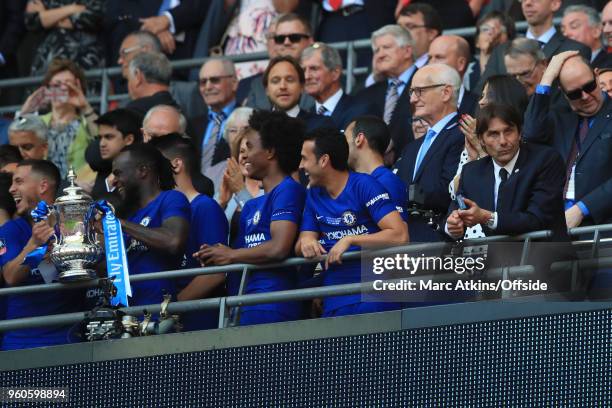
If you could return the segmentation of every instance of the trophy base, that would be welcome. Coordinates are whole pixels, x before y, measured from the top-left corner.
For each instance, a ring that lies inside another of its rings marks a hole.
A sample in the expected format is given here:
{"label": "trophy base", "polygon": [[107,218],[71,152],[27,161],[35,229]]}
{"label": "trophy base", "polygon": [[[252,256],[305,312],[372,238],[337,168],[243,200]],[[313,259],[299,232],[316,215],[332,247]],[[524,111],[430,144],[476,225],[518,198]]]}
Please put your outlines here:
{"label": "trophy base", "polygon": [[74,282],[90,280],[97,278],[97,274],[95,270],[91,269],[72,269],[74,270],[69,270],[59,273],[58,278],[60,282]]}

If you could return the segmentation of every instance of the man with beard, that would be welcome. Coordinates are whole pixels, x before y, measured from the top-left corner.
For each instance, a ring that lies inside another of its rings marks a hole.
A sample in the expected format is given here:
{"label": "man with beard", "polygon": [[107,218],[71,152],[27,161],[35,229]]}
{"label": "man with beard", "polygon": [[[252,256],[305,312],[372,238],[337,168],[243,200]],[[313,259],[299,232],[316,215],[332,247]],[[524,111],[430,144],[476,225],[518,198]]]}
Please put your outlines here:
{"label": "man with beard", "polygon": [[[119,213],[122,230],[129,238],[126,242],[129,274],[139,274],[179,269],[189,233],[190,208],[186,197],[180,192],[173,190],[175,184],[170,164],[155,147],[147,144],[127,146],[113,162],[114,185],[123,200],[124,206]],[[175,294],[175,289],[172,281],[165,279],[138,282],[132,284],[133,295],[130,301],[130,306],[148,305],[162,302],[164,294]]]}
{"label": "man with beard", "polygon": [[[0,228],[0,263],[2,267],[2,278],[7,286],[30,285],[50,283],[58,273],[46,257],[34,269],[24,263],[24,258],[33,251],[48,242],[55,232],[47,220],[34,223],[29,213],[42,201],[50,205],[54,203],[60,179],[59,169],[52,163],[45,160],[26,160],[19,163],[14,174],[10,192],[14,199],[17,207],[17,213],[20,217],[7,223]],[[79,311],[84,297],[81,291],[71,293],[65,291],[43,292],[8,296],[6,318],[11,319],[60,314]],[[10,350],[70,343],[69,327],[48,327],[16,330],[5,333],[2,344],[2,350]]]}

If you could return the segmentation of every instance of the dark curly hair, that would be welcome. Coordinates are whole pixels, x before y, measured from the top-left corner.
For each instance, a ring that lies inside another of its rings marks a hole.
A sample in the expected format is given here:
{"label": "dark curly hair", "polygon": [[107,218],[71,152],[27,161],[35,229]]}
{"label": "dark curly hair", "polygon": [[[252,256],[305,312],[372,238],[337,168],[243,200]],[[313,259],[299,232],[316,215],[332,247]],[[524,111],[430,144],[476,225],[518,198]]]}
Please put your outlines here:
{"label": "dark curly hair", "polygon": [[280,168],[286,175],[290,174],[298,169],[301,158],[301,147],[304,139],[305,125],[301,120],[289,117],[283,112],[274,112],[259,110],[254,111],[249,120],[249,127],[259,133],[261,140],[262,147],[266,149],[273,149]]}

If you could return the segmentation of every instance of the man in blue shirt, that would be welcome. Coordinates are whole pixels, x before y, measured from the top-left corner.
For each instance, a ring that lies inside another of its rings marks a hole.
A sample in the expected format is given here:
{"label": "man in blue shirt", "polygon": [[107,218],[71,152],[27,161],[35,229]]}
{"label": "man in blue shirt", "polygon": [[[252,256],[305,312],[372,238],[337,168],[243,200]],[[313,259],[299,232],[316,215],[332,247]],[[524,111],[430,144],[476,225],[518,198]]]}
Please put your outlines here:
{"label": "man in blue shirt", "polygon": [[[205,265],[223,265],[233,263],[243,263],[262,264],[278,262],[292,255],[300,224],[305,198],[305,189],[291,177],[296,173],[300,159],[300,149],[304,131],[301,121],[288,117],[285,113],[277,112],[256,111],[249,120],[249,128],[246,132],[246,169],[249,177],[262,181],[265,195],[249,200],[242,209],[237,250],[223,245],[212,246],[204,245],[196,254]],[[284,302],[286,303],[263,304],[244,307],[241,310],[240,325],[244,325],[277,322],[298,319],[302,314],[300,302]],[[257,270],[250,273],[246,288],[246,294],[295,289],[298,280],[295,268],[288,267],[269,270]],[[235,280],[239,275],[234,274],[228,278],[230,286],[235,286]]]}
{"label": "man in blue shirt", "polygon": [[[33,222],[30,213],[41,200],[50,205],[54,203],[60,180],[59,171],[53,163],[45,160],[26,160],[19,163],[14,174],[10,191],[16,202],[18,218],[3,225],[0,229],[0,263],[2,267],[2,276],[7,286],[29,285],[49,283],[53,280],[57,273],[54,266],[45,258],[35,269],[23,264],[25,256],[48,241],[56,233],[47,221]],[[6,319],[12,319],[75,312],[80,310],[84,297],[81,291],[72,292],[60,291],[8,296],[7,301]],[[9,350],[70,343],[69,327],[48,327],[16,330],[5,333],[2,345],[2,350]]]}
{"label": "man in blue shirt", "polygon": [[[171,165],[156,148],[148,144],[127,146],[113,162],[114,185],[123,199],[124,208],[119,209],[118,213],[123,232],[130,237],[126,241],[129,272],[131,275],[179,269],[189,234],[190,207],[189,203],[183,194],[173,190],[175,185]],[[165,294],[175,295],[174,283],[169,280],[161,279],[132,283],[132,296],[129,306],[136,306],[161,303]]]}
{"label": "man in blue shirt", "polygon": [[[310,178],[310,188],[308,192],[299,241],[296,247],[297,254],[309,258],[327,254],[323,279],[325,286],[360,282],[362,276],[359,262],[341,262],[341,255],[347,251],[354,251],[367,248],[405,244],[408,240],[407,226],[397,211],[389,195],[374,178],[366,174],[348,172],[348,148],[346,140],[342,134],[333,129],[320,129],[309,134],[302,147],[300,168],[307,172]],[[323,317],[337,316],[388,310],[400,306],[395,303],[362,302],[359,294],[324,299]],[[374,274],[366,270],[363,275],[369,280],[374,280]]]}
{"label": "man in blue shirt", "polygon": [[381,118],[374,116],[359,116],[349,123],[344,132],[349,148],[349,154],[348,163],[350,168],[357,172],[371,175],[383,186],[390,196],[402,218],[407,222],[407,213],[406,208],[408,201],[407,185],[394,173],[384,166],[384,155],[390,141],[390,134],[387,126]]}
{"label": "man in blue shirt", "polygon": [[[187,245],[181,267],[186,268],[196,268],[201,265],[193,258],[193,254],[204,244],[210,245],[227,244],[229,230],[227,218],[218,203],[211,198],[196,191],[192,181],[192,174],[198,172],[197,165],[197,154],[190,140],[182,137],[176,133],[151,141],[171,163],[177,190],[184,194],[190,202],[191,210],[190,230]],[[225,281],[225,275],[221,273],[212,275],[203,275],[192,278],[185,278],[177,280],[178,301],[201,299],[222,295],[221,283]],[[209,329],[217,327],[218,310],[213,309],[184,313],[181,317],[181,322],[184,330],[198,330]]]}

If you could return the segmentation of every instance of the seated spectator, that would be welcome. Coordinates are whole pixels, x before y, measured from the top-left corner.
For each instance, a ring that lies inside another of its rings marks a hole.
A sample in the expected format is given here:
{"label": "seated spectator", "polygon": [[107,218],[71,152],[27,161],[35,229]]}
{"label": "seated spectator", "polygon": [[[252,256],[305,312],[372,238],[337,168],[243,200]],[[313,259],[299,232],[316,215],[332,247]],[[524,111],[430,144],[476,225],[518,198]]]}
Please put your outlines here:
{"label": "seated spectator", "polygon": [[311,113],[302,109],[299,104],[300,98],[302,94],[305,82],[304,71],[296,60],[291,57],[277,57],[271,60],[263,76],[263,82],[266,89],[266,93],[272,105],[273,110],[285,112],[288,116],[304,120],[306,124],[306,131],[308,132],[316,128],[325,126],[334,127],[334,123],[331,119],[324,116]]}
{"label": "seated spectator", "polygon": [[161,52],[161,44],[155,35],[147,31],[136,31],[128,34],[121,43],[119,50],[119,55],[116,63],[121,66],[122,77],[127,80],[129,71],[129,65],[131,61],[138,53],[145,52]]}
{"label": "seated spectator", "polygon": [[377,109],[373,114],[382,117],[389,127],[392,141],[389,145],[385,160],[386,165],[392,165],[399,157],[405,145],[414,140],[411,129],[412,117],[412,110],[407,92],[413,76],[417,69],[414,64],[413,51],[413,42],[411,34],[398,25],[387,25],[372,33],[372,47],[379,71],[386,79],[360,91],[356,96],[358,100],[369,101],[375,105]]}
{"label": "seated spectator", "polygon": [[152,107],[146,112],[142,121],[142,127],[143,141],[146,143],[150,142],[152,139],[162,137],[169,134],[177,133],[185,136],[188,125],[186,118],[176,106],[160,104]]}
{"label": "seated spectator", "polygon": [[612,52],[612,2],[608,1],[606,5],[603,9],[601,15],[602,22],[603,28],[603,35],[606,41],[607,47],[607,52],[610,53]]}
{"label": "seated spectator", "polygon": [[414,115],[421,118],[428,123],[430,127],[425,136],[407,145],[395,165],[398,176],[416,193],[409,197],[410,204],[418,208],[415,215],[409,216],[408,223],[412,242],[437,242],[443,238],[435,228],[435,224],[440,225],[450,203],[450,197],[448,193],[448,185],[456,173],[464,140],[458,125],[457,100],[461,80],[456,70],[444,64],[428,64],[416,72],[409,89],[410,101],[415,107]]}
{"label": "seated spectator", "polygon": [[[198,173],[198,156],[190,140],[178,134],[174,134],[161,138],[156,138],[152,142],[172,164],[176,190],[184,194],[190,202],[191,211],[190,230],[181,268],[195,268],[200,265],[193,256],[203,244],[212,245],[221,244],[226,245],[228,238],[228,222],[219,204],[211,198],[198,192],[193,185],[192,175]],[[222,273],[212,275],[203,275],[192,278],[182,278],[175,281],[177,288],[177,300],[182,301],[222,296],[224,292],[220,286],[224,281],[226,276]],[[218,323],[218,310],[212,309],[183,313],[180,318],[184,330],[200,330],[216,328]]]}
{"label": "seated spectator", "polygon": [[[308,21],[302,17],[293,13],[289,13],[279,17],[275,28],[273,40],[273,52],[269,54],[272,61],[275,57],[282,56],[289,56],[298,61],[302,52],[305,48],[313,43],[312,30]],[[258,109],[271,110],[272,106],[266,92],[265,85],[261,80],[254,78],[251,82],[251,88],[247,97],[246,106]],[[311,110],[314,105],[314,101],[308,94],[302,94],[300,101],[300,108],[306,111]],[[263,75],[259,74],[259,78],[263,78]]]}
{"label": "seated spectator", "polygon": [[[190,208],[187,198],[180,192],[173,190],[175,184],[171,165],[156,148],[148,144],[139,144],[126,147],[113,161],[114,186],[122,198],[123,206],[118,212],[124,234],[128,235],[126,253],[130,275],[179,269],[189,234]],[[137,306],[162,303],[164,293],[174,296],[176,292],[174,282],[168,279],[158,279],[132,283],[133,295],[130,299],[130,306]]]}
{"label": "seated spectator", "polygon": [[133,57],[129,65],[128,74],[128,92],[132,101],[125,107],[139,113],[144,116],[150,108],[160,104],[178,106],[169,92],[169,86],[172,73],[172,68],[169,61],[166,56],[160,53],[150,52],[142,52]]}
{"label": "seated spectator", "polygon": [[77,183],[87,191],[91,190],[96,175],[85,160],[85,151],[88,145],[97,135],[97,127],[95,123],[97,115],[85,97],[86,80],[83,72],[73,61],[57,59],[52,61],[43,79],[42,86],[29,96],[21,108],[20,114],[35,112],[40,110],[50,103],[52,111],[40,117],[47,125],[48,159],[58,167],[62,179],[66,178],[69,169],[73,168],[77,176]]}
{"label": "seated spectator", "polygon": [[[361,282],[366,280],[374,280],[375,275],[366,273],[363,279],[360,261],[341,261],[342,255],[348,251],[405,244],[408,240],[408,231],[406,226],[385,189],[370,175],[350,172],[348,168],[349,149],[345,138],[337,129],[317,129],[307,136],[302,147],[300,168],[309,174],[310,180],[310,187],[307,192],[306,204],[296,250],[297,255],[312,258],[327,254],[323,276],[323,286]],[[323,300],[323,317],[331,317],[396,309],[400,307],[397,303],[363,302],[360,293],[355,295],[329,297]]]}
{"label": "seated spectator", "polygon": [[[223,245],[210,246],[204,244],[196,254],[202,265],[223,265],[233,263],[247,263],[262,264],[280,262],[293,254],[293,249],[298,233],[304,205],[305,189],[290,176],[297,170],[300,159],[300,145],[303,139],[304,130],[302,123],[279,112],[256,111],[249,120],[249,129],[245,131],[247,140],[246,167],[249,176],[263,182],[265,195],[249,200],[242,210],[240,223],[241,227],[236,250]],[[302,316],[301,302],[285,302],[279,303],[245,306],[241,308],[240,325],[247,325],[277,322],[297,319]],[[257,270],[250,272],[246,287],[245,293],[250,294],[292,289],[296,287],[298,276],[294,266],[269,270]],[[230,293],[235,294],[239,275],[233,273],[230,278]]]}
{"label": "seated spectator", "polygon": [[29,114],[25,114],[13,121],[9,127],[9,143],[18,148],[21,155],[24,159],[32,159],[39,160],[46,159],[48,154],[47,127],[44,121],[37,115]]}
{"label": "seated spectator", "polygon": [[464,38],[453,35],[442,35],[433,40],[428,51],[429,57],[429,63],[443,63],[448,65],[453,68],[458,72],[462,82],[457,101],[459,114],[468,114],[473,115],[475,111],[478,99],[477,95],[467,90],[463,84],[465,75],[471,56],[469,44]]}
{"label": "seated spectator", "polygon": [[601,18],[598,11],[591,7],[583,5],[573,5],[564,9],[561,25],[561,30],[564,36],[581,43],[590,48],[591,52],[591,57],[590,61],[591,65],[596,68],[601,67],[605,64],[608,54],[604,48],[601,40],[602,34],[602,29]]}
{"label": "seated spectator", "polygon": [[505,43],[514,39],[516,34],[514,20],[506,14],[497,11],[493,11],[481,16],[476,24],[475,46],[478,51],[476,57],[476,61],[471,62],[468,66],[466,74],[464,77],[464,84],[468,90],[476,89],[481,75],[484,71],[493,50],[497,45]]}
{"label": "seated spectator", "polygon": [[192,137],[200,162],[200,171],[212,180],[217,192],[225,170],[226,160],[230,155],[230,148],[223,136],[228,118],[236,107],[236,92],[238,84],[234,63],[226,58],[213,58],[206,61],[202,66],[199,76],[199,86],[200,94],[208,110],[208,114],[190,119],[190,127],[193,132]]}
{"label": "seated spectator", "polygon": [[101,36],[104,13],[104,0],[85,0],[78,3],[71,0],[34,0],[27,3],[25,18],[26,28],[33,31],[45,30],[46,34],[43,41],[38,47],[35,54],[31,70],[32,75],[40,75],[47,71],[50,63],[55,59],[63,59],[70,60],[84,70],[103,67],[105,62]]}
{"label": "seated spectator", "polygon": [[17,164],[23,160],[18,147],[10,145],[0,145],[0,173],[6,173],[13,174],[17,168]]}
{"label": "seated spectator", "polygon": [[[45,258],[34,267],[24,262],[24,258],[37,248],[46,243],[56,233],[46,220],[34,223],[29,214],[42,200],[51,206],[54,202],[60,181],[59,170],[51,162],[43,160],[26,160],[20,162],[14,174],[10,192],[15,200],[18,218],[8,222],[0,228],[0,235],[4,249],[0,255],[3,279],[8,286],[49,284],[57,275],[56,267]],[[84,294],[81,290],[71,291],[51,291],[8,296],[6,318],[13,319],[77,312],[81,309],[84,299]],[[4,334],[1,350],[12,350],[69,343],[75,341],[70,334],[71,325],[13,330]]]}
{"label": "seated spectator", "polygon": [[302,51],[301,64],[305,74],[305,92],[315,99],[315,112],[319,115],[330,117],[338,129],[344,129],[353,118],[360,115],[375,112],[376,108],[365,101],[361,101],[345,93],[342,89],[341,81],[342,71],[342,61],[338,51],[323,43],[315,43]]}
{"label": "seated spectator", "polygon": [[612,67],[608,66],[610,67],[603,68],[596,70],[598,83],[601,90],[607,93],[610,98],[612,98]]}
{"label": "seated spectator", "polygon": [[142,143],[141,122],[141,116],[134,112],[126,109],[116,109],[105,114],[99,117],[96,122],[99,128],[99,151],[101,159],[109,164],[105,167],[108,171],[98,171],[92,193],[92,198],[97,199],[113,191],[111,174],[112,162],[125,147],[137,143]]}
{"label": "seated spectator", "polygon": [[384,154],[390,141],[390,135],[387,127],[382,119],[374,116],[359,116],[349,123],[344,132],[349,148],[348,164],[353,171],[368,174],[375,178],[386,190],[403,220],[407,221],[408,215],[406,208],[408,201],[408,193],[406,184],[390,170],[384,166]]}

